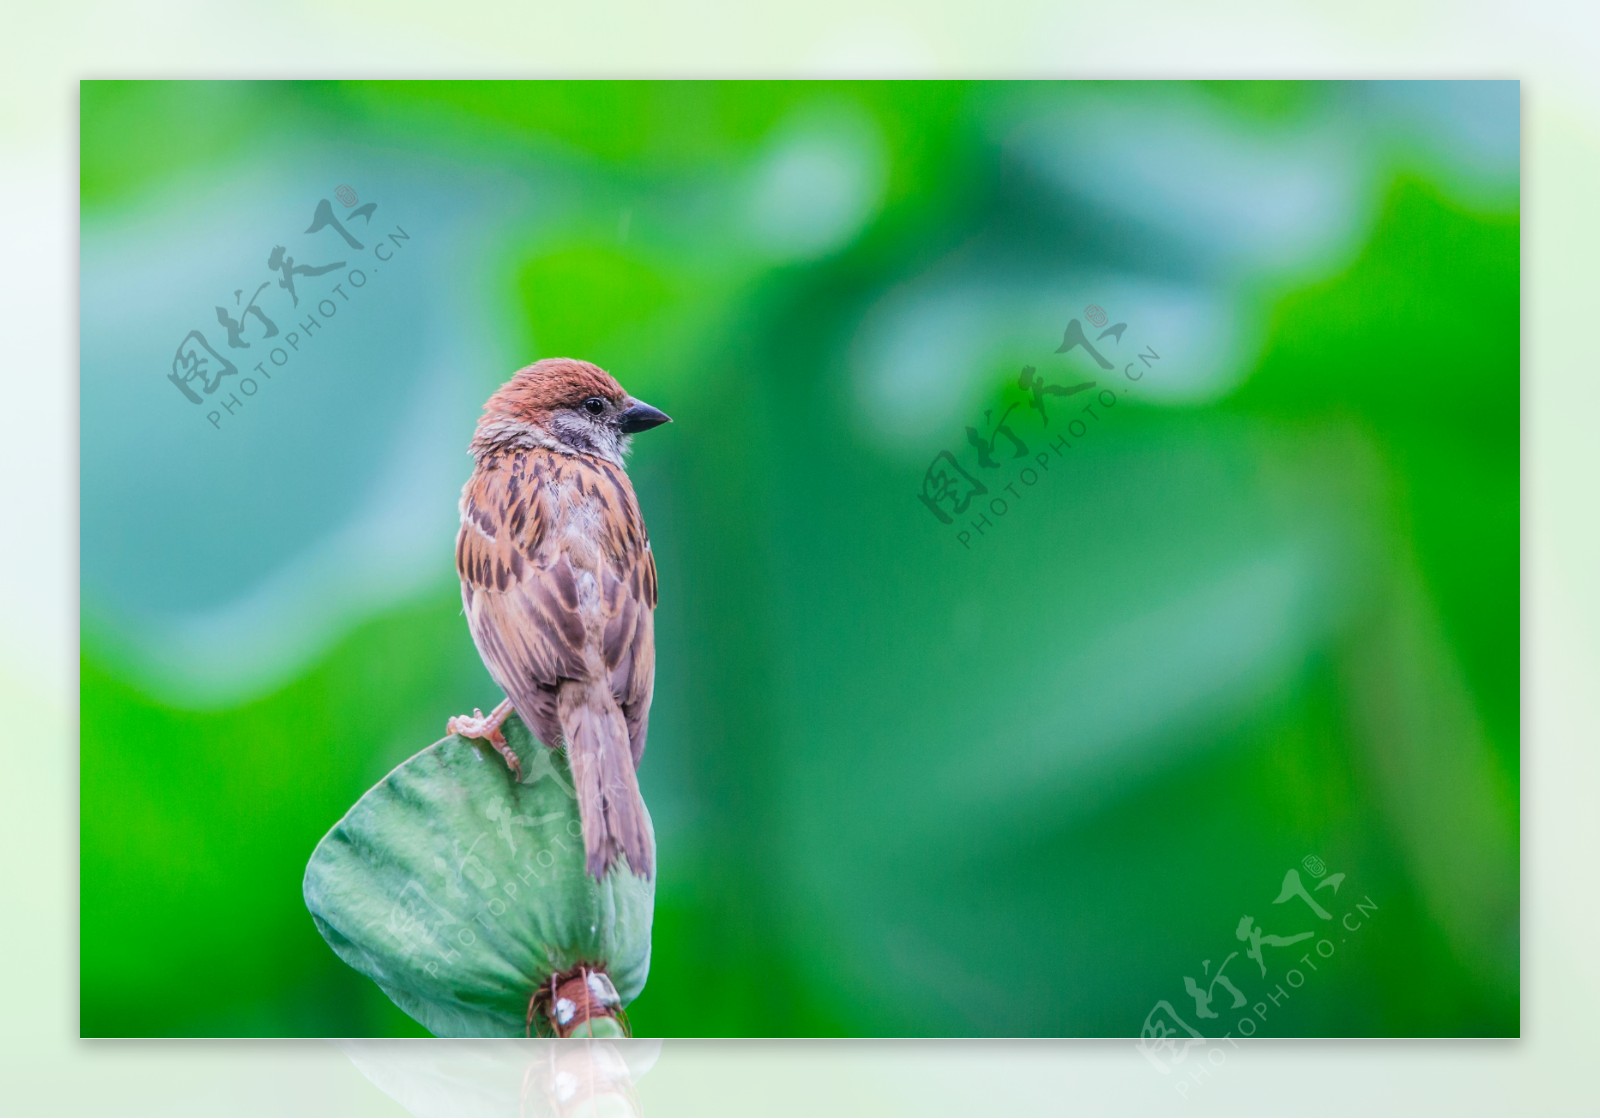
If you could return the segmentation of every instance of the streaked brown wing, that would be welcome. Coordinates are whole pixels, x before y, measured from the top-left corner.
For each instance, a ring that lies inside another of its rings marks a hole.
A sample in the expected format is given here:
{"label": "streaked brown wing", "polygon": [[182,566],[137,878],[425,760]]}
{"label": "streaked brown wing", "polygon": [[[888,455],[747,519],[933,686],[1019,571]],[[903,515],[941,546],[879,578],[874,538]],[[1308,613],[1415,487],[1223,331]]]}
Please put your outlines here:
{"label": "streaked brown wing", "polygon": [[522,455],[502,457],[481,464],[463,490],[456,559],[468,625],[487,669],[540,740],[554,747],[559,736],[554,693],[561,679],[579,676],[583,669],[583,627],[574,610],[559,598],[559,587],[573,585],[563,559],[564,581],[547,570],[559,557],[544,543],[551,520],[546,488],[537,476],[542,465]]}
{"label": "streaked brown wing", "polygon": [[584,478],[584,487],[601,502],[603,533],[602,607],[605,617],[601,643],[602,659],[610,676],[611,690],[622,709],[627,726],[634,766],[639,766],[645,745],[654,674],[653,612],[657,601],[656,568],[636,496],[624,471],[602,460],[580,459],[575,469]]}
{"label": "streaked brown wing", "polygon": [[[561,680],[606,675],[626,720],[635,767],[643,753],[654,671],[652,611],[656,600],[655,568],[634,494],[624,472],[602,461],[539,450],[506,456],[479,469],[463,493],[457,563],[469,627],[488,669],[542,741],[553,745],[559,732],[554,693]],[[575,546],[560,533],[552,496],[559,491],[566,503],[594,503],[595,548]],[[595,609],[587,615],[580,605],[579,586],[586,572],[592,572],[598,594]]]}

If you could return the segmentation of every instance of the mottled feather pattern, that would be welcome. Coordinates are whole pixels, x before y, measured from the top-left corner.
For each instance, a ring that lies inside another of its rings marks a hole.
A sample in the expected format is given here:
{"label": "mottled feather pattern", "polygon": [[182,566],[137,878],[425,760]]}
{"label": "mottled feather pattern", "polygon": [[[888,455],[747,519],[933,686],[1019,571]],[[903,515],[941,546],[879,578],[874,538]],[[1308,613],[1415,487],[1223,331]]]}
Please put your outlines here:
{"label": "mottled feather pattern", "polygon": [[[654,862],[640,814],[615,810],[625,797],[639,797],[634,771],[643,755],[654,676],[653,612],[657,593],[655,565],[636,498],[625,471],[603,459],[533,446],[484,454],[463,492],[456,559],[469,626],[487,668],[540,740],[548,746],[566,744],[581,796],[597,798],[595,814],[607,833],[590,837],[588,803],[585,814],[591,872],[602,873],[616,851],[626,852],[636,873],[651,874]],[[625,732],[629,752],[620,766],[607,756],[606,736]],[[620,727],[610,728],[608,710],[620,713]],[[568,737],[593,738],[575,745]]]}

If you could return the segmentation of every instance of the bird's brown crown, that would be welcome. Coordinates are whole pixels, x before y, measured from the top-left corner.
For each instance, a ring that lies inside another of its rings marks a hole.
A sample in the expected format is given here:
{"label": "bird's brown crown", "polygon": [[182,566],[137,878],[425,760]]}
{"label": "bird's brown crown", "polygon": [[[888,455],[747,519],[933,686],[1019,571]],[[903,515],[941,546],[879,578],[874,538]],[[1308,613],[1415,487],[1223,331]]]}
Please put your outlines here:
{"label": "bird's brown crown", "polygon": [[618,382],[601,368],[591,363],[571,358],[546,358],[520,369],[491,396],[485,407],[485,419],[497,415],[527,420],[540,418],[559,408],[577,406],[590,397],[601,397],[616,403],[626,398],[626,394]]}

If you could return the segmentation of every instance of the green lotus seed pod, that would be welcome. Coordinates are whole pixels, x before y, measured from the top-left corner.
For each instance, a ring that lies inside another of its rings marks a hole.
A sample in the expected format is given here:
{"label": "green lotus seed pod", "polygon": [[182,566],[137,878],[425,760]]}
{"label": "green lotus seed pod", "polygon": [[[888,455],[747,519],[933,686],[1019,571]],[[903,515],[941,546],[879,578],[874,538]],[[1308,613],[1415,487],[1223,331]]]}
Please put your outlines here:
{"label": "green lotus seed pod", "polygon": [[397,767],[358,801],[313,852],[304,881],[304,898],[319,931],[343,960],[372,979],[399,1007],[438,1037],[522,1037],[528,1032],[626,1036],[615,1015],[642,990],[648,972],[654,886],[619,863],[599,883],[586,873],[580,815],[565,754],[543,747],[514,715],[502,727],[523,768],[520,784],[490,746],[450,735]]}

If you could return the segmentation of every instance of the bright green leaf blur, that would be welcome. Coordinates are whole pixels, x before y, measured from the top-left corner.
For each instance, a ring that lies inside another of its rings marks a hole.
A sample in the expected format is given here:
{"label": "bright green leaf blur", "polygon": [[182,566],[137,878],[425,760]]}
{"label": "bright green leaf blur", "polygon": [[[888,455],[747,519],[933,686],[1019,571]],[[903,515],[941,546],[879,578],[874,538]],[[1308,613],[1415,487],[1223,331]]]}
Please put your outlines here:
{"label": "bright green leaf blur", "polygon": [[[322,943],[300,900],[307,855],[356,798],[458,714],[499,700],[466,632],[452,562],[455,503],[481,401],[521,363],[558,354],[594,359],[676,422],[638,437],[630,463],[660,569],[655,706],[640,779],[656,825],[659,863],[650,979],[628,1016],[638,1035],[1134,1035],[1161,1000],[1212,1035],[1249,1013],[1215,985],[1216,1022],[1200,1022],[1184,982],[1225,971],[1253,1006],[1295,967],[1304,981],[1257,1025],[1259,1035],[1511,1035],[1519,1032],[1519,141],[1517,84],[160,84],[83,84],[81,1031],[86,1035],[406,1035],[420,1030]],[[265,355],[331,296],[332,277],[305,277],[299,306],[272,283],[261,295],[281,333],[232,353],[257,390],[214,424],[166,381],[179,340],[244,305],[280,244],[307,265],[354,259],[327,230],[305,235],[315,205],[345,183],[378,209],[348,226],[366,247],[398,227],[410,238],[275,371]],[[1001,437],[989,472],[968,442],[1019,400],[1018,369],[1124,388],[1123,363],[1148,346],[1161,358],[1114,406],[1083,416],[1087,394],[1009,413],[1026,458]],[[990,490],[948,526],[917,499],[930,462],[944,450]],[[1056,347],[1089,303],[1128,326],[1112,374]],[[1313,894],[1334,919],[1276,897],[1307,855],[1346,878]],[[1320,933],[1254,962],[1235,930],[1246,915],[1268,934]]]}

